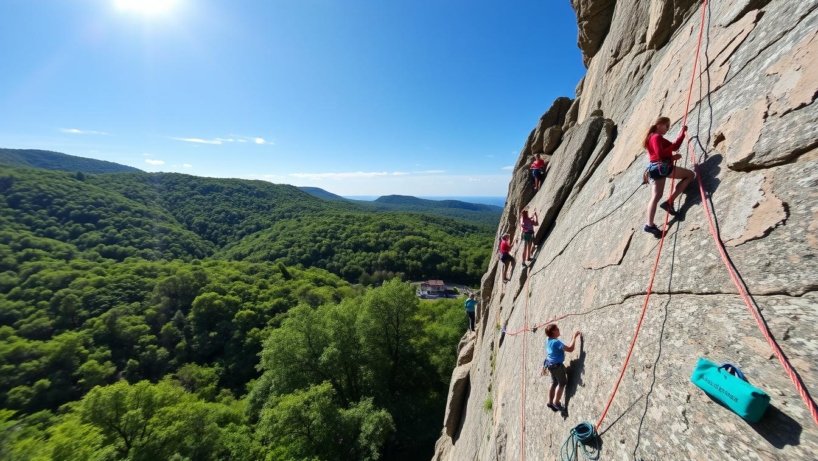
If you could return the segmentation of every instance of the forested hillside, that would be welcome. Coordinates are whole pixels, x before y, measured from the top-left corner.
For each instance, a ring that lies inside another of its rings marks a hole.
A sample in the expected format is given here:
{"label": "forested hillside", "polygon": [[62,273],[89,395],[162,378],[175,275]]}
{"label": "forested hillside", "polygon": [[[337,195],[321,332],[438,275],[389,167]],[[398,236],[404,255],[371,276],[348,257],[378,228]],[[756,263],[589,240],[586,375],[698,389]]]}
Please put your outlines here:
{"label": "forested hillside", "polygon": [[213,253],[215,246],[182,226],[174,217],[161,206],[129,199],[91,181],[88,175],[41,170],[0,167],[0,220],[3,232],[26,233],[72,244],[79,250],[88,250],[102,258],[122,260],[128,257],[139,257],[147,259],[200,258]]}
{"label": "forested hillside", "polygon": [[[430,456],[445,401],[454,349],[466,326],[459,299],[420,303],[411,286],[391,277],[440,277],[471,283],[477,280],[490,250],[492,237],[473,224],[429,215],[379,212],[319,200],[293,187],[254,181],[212,179],[173,174],[86,174],[0,166],[0,460],[167,460],[413,459]],[[377,289],[365,286],[384,281]]]}
{"label": "forested hillside", "polygon": [[30,167],[73,172],[96,173],[137,172],[142,171],[136,168],[112,162],[69,155],[57,152],[32,149],[14,149],[0,148],[0,165],[23,167]]}
{"label": "forested hillside", "polygon": [[344,202],[330,202],[316,198],[292,186],[245,180],[205,178],[169,173],[81,174],[21,168],[0,167],[0,188],[5,200],[0,201],[0,219],[4,230],[29,233],[67,243],[106,259],[123,260],[129,257],[152,259],[197,259],[207,257],[277,262],[304,267],[324,268],[352,282],[374,283],[396,276],[408,278],[439,278],[476,285],[484,268],[491,249],[491,233],[484,225],[420,213],[389,213]]}
{"label": "forested hillside", "polygon": [[360,213],[343,212],[307,215],[295,219],[278,222],[268,229],[244,239],[236,245],[229,246],[223,253],[226,258],[256,261],[269,260],[301,265],[322,267],[347,279],[371,283],[399,276],[410,279],[440,278],[472,285],[482,274],[491,240],[476,226],[442,218],[393,212],[387,213],[369,213],[364,220]]}

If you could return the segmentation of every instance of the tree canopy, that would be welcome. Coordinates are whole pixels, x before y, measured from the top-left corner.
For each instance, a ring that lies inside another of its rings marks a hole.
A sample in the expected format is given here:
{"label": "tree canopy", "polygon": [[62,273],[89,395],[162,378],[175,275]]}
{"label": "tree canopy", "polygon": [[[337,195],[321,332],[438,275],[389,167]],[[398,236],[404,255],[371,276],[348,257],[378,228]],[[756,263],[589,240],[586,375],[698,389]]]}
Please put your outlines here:
{"label": "tree canopy", "polygon": [[0,167],[0,460],[264,460],[413,459],[431,454],[443,411],[457,343],[466,326],[460,300],[418,301],[411,286],[398,278],[442,276],[473,283],[490,248],[478,226],[440,217],[364,211],[299,200],[302,191],[264,183],[196,180],[189,176],[133,174],[95,175]]}

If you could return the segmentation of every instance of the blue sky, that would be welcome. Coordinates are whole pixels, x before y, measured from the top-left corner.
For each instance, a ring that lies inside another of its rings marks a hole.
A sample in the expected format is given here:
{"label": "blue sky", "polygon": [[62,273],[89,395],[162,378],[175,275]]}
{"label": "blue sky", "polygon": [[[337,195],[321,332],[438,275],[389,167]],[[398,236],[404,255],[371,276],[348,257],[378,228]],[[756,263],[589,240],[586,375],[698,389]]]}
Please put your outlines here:
{"label": "blue sky", "polygon": [[505,195],[511,166],[530,129],[556,96],[571,96],[584,71],[577,46],[575,17],[568,0],[496,1],[472,0],[292,0],[288,1],[144,0],[132,0],[4,0],[0,5],[0,54],[4,62],[0,77],[0,147],[47,149],[122,163],[150,171],[175,171],[204,176],[236,177],[321,187],[341,195]]}

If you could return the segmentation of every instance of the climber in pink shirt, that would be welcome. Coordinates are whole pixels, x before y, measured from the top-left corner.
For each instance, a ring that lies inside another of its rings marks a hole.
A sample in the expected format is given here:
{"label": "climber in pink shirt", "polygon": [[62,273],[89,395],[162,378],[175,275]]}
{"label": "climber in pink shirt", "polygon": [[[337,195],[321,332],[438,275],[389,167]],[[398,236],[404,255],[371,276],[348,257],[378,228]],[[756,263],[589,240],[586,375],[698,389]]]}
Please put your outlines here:
{"label": "climber in pink shirt", "polygon": [[681,154],[673,154],[680,148],[688,128],[684,125],[676,140],[672,143],[663,136],[668,132],[670,125],[670,119],[666,117],[660,117],[649,129],[643,143],[648,152],[649,163],[647,171],[653,185],[652,190],[652,195],[647,208],[647,222],[642,229],[657,236],[661,236],[661,232],[654,222],[656,207],[663,194],[665,178],[669,177],[680,180],[668,201],[663,202],[658,206],[671,215],[676,215],[676,211],[673,207],[672,203],[685,189],[694,177],[694,173],[690,170],[681,167],[673,166],[675,161],[681,159]]}
{"label": "climber in pink shirt", "polygon": [[533,258],[533,242],[535,234],[534,227],[539,225],[537,213],[536,211],[533,212],[533,216],[530,216],[528,208],[524,208],[521,213],[521,217],[520,222],[522,239],[524,244],[523,249],[523,268]]}

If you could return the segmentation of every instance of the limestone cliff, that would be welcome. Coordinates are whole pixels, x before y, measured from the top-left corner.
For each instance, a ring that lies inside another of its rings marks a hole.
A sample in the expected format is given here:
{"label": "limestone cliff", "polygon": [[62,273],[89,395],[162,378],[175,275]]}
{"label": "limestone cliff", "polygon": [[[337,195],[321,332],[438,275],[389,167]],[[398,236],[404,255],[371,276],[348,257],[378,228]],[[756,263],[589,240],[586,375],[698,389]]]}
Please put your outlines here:
{"label": "limestone cliff", "polygon": [[[526,459],[556,459],[569,429],[581,421],[595,422],[604,408],[634,332],[659,241],[641,230],[649,189],[639,185],[646,161],[641,143],[648,125],[660,114],[672,118],[671,137],[680,130],[701,19],[699,5],[695,0],[572,0],[579,21],[579,44],[588,70],[573,99],[561,98],[543,115],[526,141],[516,165],[498,234],[508,230],[516,239],[519,208],[527,206],[539,212],[538,257],[530,269],[522,268],[519,244],[514,248],[518,263],[509,282],[503,284],[496,255],[483,279],[478,333],[462,340],[435,460],[518,460],[525,449]],[[690,110],[690,136],[698,136],[699,173],[715,210],[722,238],[774,334],[813,395],[818,394],[818,36],[818,0],[725,0],[712,3]],[[732,285],[711,238],[698,190],[694,185],[680,198],[682,216],[671,222],[647,315],[630,365],[603,427],[602,459],[712,460],[735,459],[818,459],[818,429]],[[688,381],[693,366],[699,356],[740,364],[752,381],[772,395],[772,406],[762,422],[750,425],[712,401]],[[565,361],[569,369],[568,416],[562,417],[546,408],[549,379],[538,376],[543,358],[544,329],[514,336],[503,333],[523,327],[527,311],[529,326],[569,313],[576,314],[558,322],[565,336],[582,329],[585,341]],[[535,195],[528,181],[527,162],[538,151],[547,155],[548,171],[543,188]],[[521,444],[521,415],[525,414],[526,442]]]}

